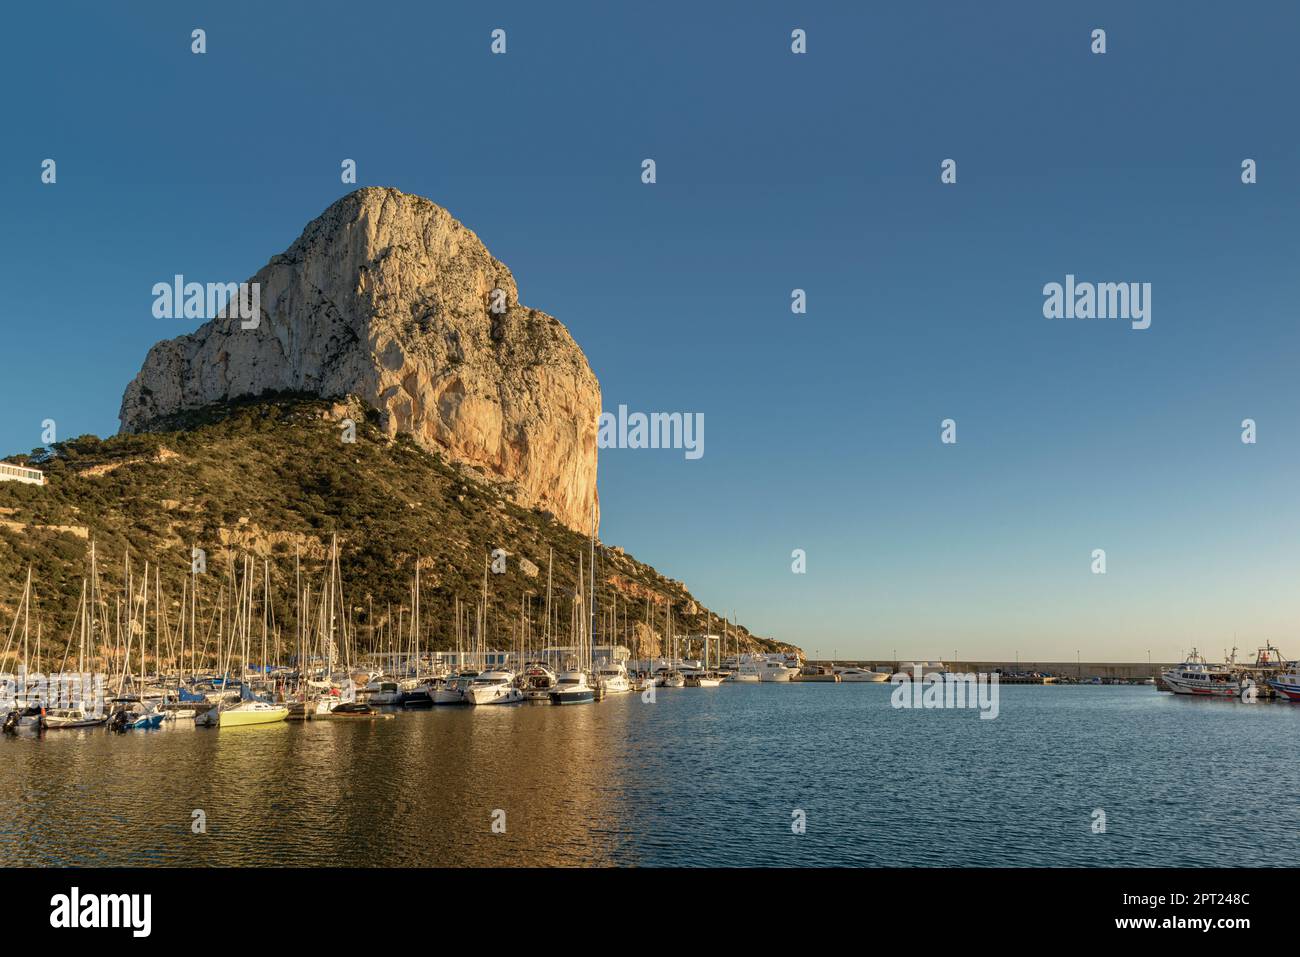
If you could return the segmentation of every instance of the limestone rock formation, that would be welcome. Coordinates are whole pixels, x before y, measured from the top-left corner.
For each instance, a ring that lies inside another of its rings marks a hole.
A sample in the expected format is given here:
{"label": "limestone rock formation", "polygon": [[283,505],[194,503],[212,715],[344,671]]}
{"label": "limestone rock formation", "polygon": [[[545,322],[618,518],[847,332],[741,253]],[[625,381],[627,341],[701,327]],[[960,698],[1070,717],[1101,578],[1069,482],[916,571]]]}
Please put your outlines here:
{"label": "limestone rock formation", "polygon": [[409,432],[417,442],[502,483],[519,504],[548,511],[572,528],[589,532],[596,500],[597,429],[600,406],[599,384],[583,353],[559,320],[520,304],[514,278],[473,233],[435,203],[389,188],[362,188],[342,198],[306,227],[299,239],[249,280],[260,284],[260,323],[246,330],[238,318],[215,318],[190,334],[155,344],[123,396],[120,419],[123,432],[149,431],[161,417],[267,391],[308,393],[328,397],[355,395],[378,411],[387,433]]}

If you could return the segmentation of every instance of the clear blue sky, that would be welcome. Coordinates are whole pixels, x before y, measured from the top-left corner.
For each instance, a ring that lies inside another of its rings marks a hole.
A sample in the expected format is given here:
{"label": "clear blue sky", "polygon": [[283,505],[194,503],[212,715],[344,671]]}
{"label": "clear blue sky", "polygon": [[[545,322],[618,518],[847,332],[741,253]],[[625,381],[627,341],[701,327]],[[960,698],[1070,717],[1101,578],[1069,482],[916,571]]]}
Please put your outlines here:
{"label": "clear blue sky", "polygon": [[[246,279],[342,193],[340,161],[357,159],[360,185],[389,185],[434,199],[472,228],[515,273],[525,303],[561,318],[585,351],[601,381],[606,408],[704,412],[706,455],[694,462],[673,451],[606,451],[599,462],[604,537],[685,582],[710,606],[734,609],[752,629],[839,657],[975,657],[1159,659],[1271,638],[1300,655],[1298,341],[1300,186],[1296,7],[1274,3],[833,3],[545,4],[226,3],[28,4],[6,8],[0,46],[5,95],[0,271],[4,284],[0,453],[39,446],[41,420],[55,418],[62,436],[113,433],[121,394],[152,343],[198,324],[152,318],[150,286],[174,275]],[[1152,282],[1153,326],[1043,319],[1042,286],[1069,273],[1086,280]],[[958,160],[958,185],[939,184],[940,161]],[[790,314],[792,288],[808,290],[809,314]],[[958,445],[940,445],[939,422],[957,420]],[[489,32],[507,29],[508,54],[491,56]],[[1242,418],[1258,420],[1259,444],[1240,443]],[[1259,161],[1258,185],[1239,182],[1244,157]],[[792,28],[807,29],[809,53],[790,54]],[[40,184],[43,158],[58,160],[58,184]],[[192,28],[207,30],[207,55],[190,54]],[[1092,28],[1107,29],[1107,54],[1089,52]],[[658,161],[658,184],[639,182],[644,157]],[[1107,575],[1090,574],[1092,549],[1107,550]],[[793,548],[807,550],[807,574],[790,573]]]}

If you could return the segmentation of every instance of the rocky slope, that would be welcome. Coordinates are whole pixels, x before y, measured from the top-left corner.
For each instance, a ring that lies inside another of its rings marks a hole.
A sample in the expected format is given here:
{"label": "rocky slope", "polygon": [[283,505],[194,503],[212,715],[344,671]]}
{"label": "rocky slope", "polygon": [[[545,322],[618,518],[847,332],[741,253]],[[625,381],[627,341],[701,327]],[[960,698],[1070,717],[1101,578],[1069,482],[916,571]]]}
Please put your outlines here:
{"label": "rocky slope", "polygon": [[421,446],[478,471],[523,506],[549,511],[570,528],[588,532],[597,502],[597,427],[600,410],[599,384],[581,350],[558,320],[520,304],[514,277],[470,230],[433,202],[388,188],[363,188],[343,197],[307,226],[298,240],[249,280],[260,285],[261,322],[246,330],[237,318],[211,320],[193,333],[155,344],[123,396],[120,417],[123,433],[135,433],[168,427],[178,414],[216,403],[267,393],[303,393],[324,397],[354,395],[379,413],[378,426],[389,438],[406,432]]}

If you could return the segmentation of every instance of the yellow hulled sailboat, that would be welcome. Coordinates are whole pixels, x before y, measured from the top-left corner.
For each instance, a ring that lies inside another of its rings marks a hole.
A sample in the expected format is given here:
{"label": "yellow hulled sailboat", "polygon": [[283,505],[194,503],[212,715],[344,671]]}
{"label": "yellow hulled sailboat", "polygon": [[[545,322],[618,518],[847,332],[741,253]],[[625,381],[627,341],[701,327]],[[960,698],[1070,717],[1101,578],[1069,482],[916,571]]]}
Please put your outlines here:
{"label": "yellow hulled sailboat", "polygon": [[219,711],[219,727],[224,728],[273,723],[285,720],[289,714],[288,707],[255,700],[242,702],[235,706]]}

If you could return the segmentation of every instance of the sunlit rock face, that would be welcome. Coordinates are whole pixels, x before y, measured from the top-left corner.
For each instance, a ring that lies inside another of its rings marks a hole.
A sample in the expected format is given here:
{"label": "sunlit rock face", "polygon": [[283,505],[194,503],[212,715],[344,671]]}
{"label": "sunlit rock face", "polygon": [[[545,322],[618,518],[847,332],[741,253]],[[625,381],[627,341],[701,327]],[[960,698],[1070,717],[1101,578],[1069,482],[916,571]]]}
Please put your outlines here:
{"label": "sunlit rock face", "polygon": [[572,528],[589,532],[597,499],[597,429],[600,410],[599,384],[580,348],[559,320],[520,304],[513,276],[469,229],[431,201],[389,188],[363,188],[342,198],[307,226],[297,241],[249,280],[260,286],[260,318],[255,328],[237,318],[211,320],[191,334],[154,344],[123,397],[120,418],[123,432],[146,431],[161,417],[267,391],[305,392],[328,397],[356,395],[378,411],[388,433],[409,432],[418,443],[499,481],[519,504],[548,511]]}

